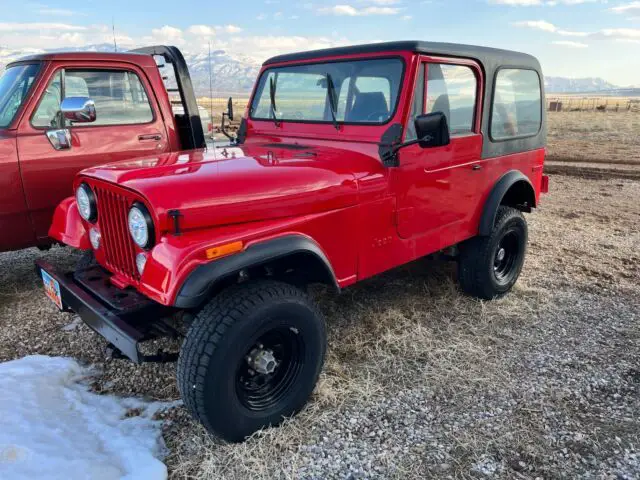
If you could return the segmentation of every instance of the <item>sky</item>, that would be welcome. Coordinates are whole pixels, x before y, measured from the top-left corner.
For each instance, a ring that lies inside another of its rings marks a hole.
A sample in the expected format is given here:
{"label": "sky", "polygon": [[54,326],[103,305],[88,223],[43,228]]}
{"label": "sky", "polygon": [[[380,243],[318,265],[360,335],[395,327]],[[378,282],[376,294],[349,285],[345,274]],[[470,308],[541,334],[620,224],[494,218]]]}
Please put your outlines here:
{"label": "sky", "polygon": [[196,1],[192,0],[171,1],[93,0],[37,3],[0,0],[0,51],[71,47],[113,42],[112,23],[118,45],[122,49],[149,44],[174,44],[191,53],[205,52],[208,46],[259,62],[275,54],[350,44],[407,39],[464,43],[511,49],[531,53],[540,59],[545,75],[575,78],[600,77],[619,86],[640,86],[640,0],[341,0],[318,2],[279,0]]}

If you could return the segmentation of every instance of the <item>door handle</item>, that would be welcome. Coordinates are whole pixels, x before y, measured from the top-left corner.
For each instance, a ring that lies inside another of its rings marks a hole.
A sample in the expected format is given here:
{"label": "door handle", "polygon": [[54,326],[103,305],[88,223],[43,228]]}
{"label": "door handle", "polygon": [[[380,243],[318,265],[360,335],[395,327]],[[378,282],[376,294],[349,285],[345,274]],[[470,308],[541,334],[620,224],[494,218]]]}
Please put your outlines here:
{"label": "door handle", "polygon": [[472,170],[477,171],[482,169],[482,166],[478,164],[474,164],[472,167]]}
{"label": "door handle", "polygon": [[138,138],[139,141],[158,141],[162,140],[162,136],[159,134],[148,134],[144,135],[139,135]]}

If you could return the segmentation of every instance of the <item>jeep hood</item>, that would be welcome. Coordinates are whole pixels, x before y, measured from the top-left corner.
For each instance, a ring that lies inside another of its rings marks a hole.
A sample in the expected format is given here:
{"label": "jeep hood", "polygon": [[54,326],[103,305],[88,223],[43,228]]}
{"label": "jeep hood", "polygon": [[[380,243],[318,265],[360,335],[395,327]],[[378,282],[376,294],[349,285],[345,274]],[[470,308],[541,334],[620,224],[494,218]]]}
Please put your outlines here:
{"label": "jeep hood", "polygon": [[172,229],[168,216],[169,210],[179,210],[181,228],[187,230],[319,213],[356,205],[358,198],[357,178],[360,172],[383,169],[379,160],[372,156],[331,147],[306,147],[298,145],[263,144],[163,154],[156,157],[115,163],[89,169],[82,172],[82,176],[95,178],[121,186],[143,197],[159,223],[161,230]]}

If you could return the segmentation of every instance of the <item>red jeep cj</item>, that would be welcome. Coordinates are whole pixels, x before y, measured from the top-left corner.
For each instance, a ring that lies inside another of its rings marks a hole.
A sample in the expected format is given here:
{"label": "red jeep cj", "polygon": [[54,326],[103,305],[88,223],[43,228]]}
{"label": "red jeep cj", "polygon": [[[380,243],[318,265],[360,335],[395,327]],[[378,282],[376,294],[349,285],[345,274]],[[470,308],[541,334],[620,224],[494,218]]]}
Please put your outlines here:
{"label": "red jeep cj", "polygon": [[340,48],[280,56],[264,63],[234,146],[165,154],[85,170],[75,179],[76,196],[60,203],[49,236],[74,247],[95,252],[96,264],[67,274],[44,262],[37,263],[49,294],[61,308],[76,312],[118,351],[136,362],[171,360],[171,355],[143,356],[138,343],[189,328],[178,359],[178,382],[186,407],[211,432],[229,441],[239,441],[264,426],[275,425],[302,408],[313,390],[325,357],[326,335],[322,316],[304,292],[306,285],[320,281],[340,290],[362,280],[442,249],[457,256],[462,290],[487,300],[508,293],[520,274],[526,250],[527,228],[522,212],[531,212],[548,185],[543,171],[545,136],[542,78],[539,62],[529,55],[473,46],[416,42],[401,42]]}

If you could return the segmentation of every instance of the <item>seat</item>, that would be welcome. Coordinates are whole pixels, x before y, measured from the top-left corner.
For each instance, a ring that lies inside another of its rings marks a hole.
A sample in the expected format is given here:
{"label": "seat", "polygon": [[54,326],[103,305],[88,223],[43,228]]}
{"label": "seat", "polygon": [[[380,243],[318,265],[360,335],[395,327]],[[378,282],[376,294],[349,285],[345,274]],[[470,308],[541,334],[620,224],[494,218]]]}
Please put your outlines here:
{"label": "seat", "polygon": [[447,119],[447,123],[451,126],[450,119],[450,108],[449,99],[448,95],[444,94],[438,97],[434,103],[431,112],[442,112]]}
{"label": "seat", "polygon": [[[346,119],[347,122],[377,122],[380,117],[388,118],[389,115],[389,111],[386,100],[382,92],[363,92],[356,95],[355,102]],[[379,114],[376,116],[373,114]]]}

